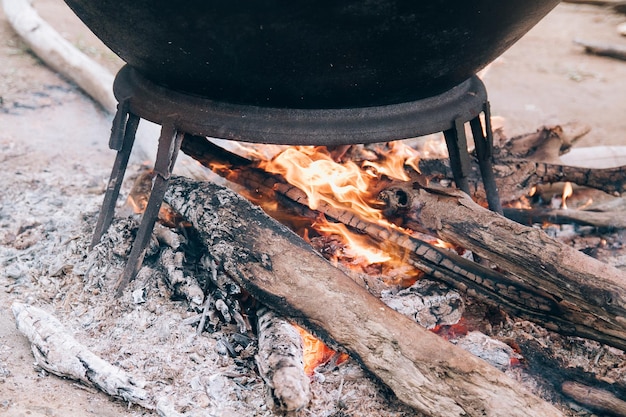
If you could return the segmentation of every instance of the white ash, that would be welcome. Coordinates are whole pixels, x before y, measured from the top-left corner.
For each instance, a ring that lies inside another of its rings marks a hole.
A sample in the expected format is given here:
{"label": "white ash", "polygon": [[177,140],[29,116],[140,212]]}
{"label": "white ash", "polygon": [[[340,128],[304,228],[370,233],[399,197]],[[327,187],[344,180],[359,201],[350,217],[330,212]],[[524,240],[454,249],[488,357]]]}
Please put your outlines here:
{"label": "white ash", "polygon": [[424,327],[428,329],[432,329],[439,325],[452,325],[458,323],[462,316],[465,310],[463,300],[460,294],[454,289],[450,289],[447,285],[426,279],[420,279],[411,286],[405,289],[386,290],[382,292],[381,299],[391,308],[411,318]]}

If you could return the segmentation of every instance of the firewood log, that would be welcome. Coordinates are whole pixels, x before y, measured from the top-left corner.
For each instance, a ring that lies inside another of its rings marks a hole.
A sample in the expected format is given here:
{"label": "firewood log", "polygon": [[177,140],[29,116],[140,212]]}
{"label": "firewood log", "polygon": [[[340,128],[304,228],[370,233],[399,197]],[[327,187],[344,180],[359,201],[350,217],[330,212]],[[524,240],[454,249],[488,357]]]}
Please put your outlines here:
{"label": "firewood log", "polygon": [[237,194],[211,183],[201,183],[181,178],[173,178],[164,199],[197,229],[213,258],[226,273],[259,300],[284,316],[292,318],[332,346],[342,346],[391,389],[401,401],[428,415],[439,416],[562,416],[560,411],[524,390],[514,381],[490,365],[422,328],[408,318],[394,311],[372,296],[324,259],[291,231],[277,223]]}

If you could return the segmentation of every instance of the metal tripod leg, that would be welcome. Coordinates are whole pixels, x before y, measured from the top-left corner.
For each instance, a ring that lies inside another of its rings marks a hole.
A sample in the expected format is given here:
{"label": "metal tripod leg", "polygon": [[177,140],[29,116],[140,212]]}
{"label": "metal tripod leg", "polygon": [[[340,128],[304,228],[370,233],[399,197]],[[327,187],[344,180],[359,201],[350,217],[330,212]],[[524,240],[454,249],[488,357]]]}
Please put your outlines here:
{"label": "metal tripod leg", "polygon": [[448,150],[451,168],[456,186],[469,195],[470,193],[468,178],[470,171],[470,159],[467,146],[467,140],[465,132],[464,123],[456,119],[453,128],[443,132]]}
{"label": "metal tripod leg", "polygon": [[127,285],[135,277],[143,262],[147,245],[152,233],[163,199],[184,135],[184,133],[177,131],[172,125],[163,125],[161,131],[154,170],[156,174],[154,180],[150,196],[136,237],[123,274],[116,284],[116,295],[120,296]]}
{"label": "metal tripod leg", "polygon": [[95,228],[91,244],[92,248],[100,242],[102,236],[108,229],[111,223],[114,213],[116,203],[132,149],[134,143],[136,131],[139,123],[139,117],[128,112],[127,101],[123,101],[118,104],[118,108],[113,123],[109,145],[110,148],[118,151],[111,173],[104,199]]}
{"label": "metal tripod leg", "polygon": [[479,116],[471,120],[470,124],[475,144],[476,153],[486,194],[488,205],[491,210],[503,215],[503,211],[498,193],[497,185],[495,181],[492,162],[493,150],[493,136],[491,124],[489,101],[484,104],[483,110],[485,117],[485,131],[483,132],[481,121]]}

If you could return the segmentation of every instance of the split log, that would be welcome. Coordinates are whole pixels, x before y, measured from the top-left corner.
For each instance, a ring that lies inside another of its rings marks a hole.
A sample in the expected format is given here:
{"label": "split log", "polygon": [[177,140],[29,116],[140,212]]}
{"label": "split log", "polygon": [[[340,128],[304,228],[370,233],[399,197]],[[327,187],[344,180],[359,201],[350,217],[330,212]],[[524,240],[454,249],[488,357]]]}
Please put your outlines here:
{"label": "split log", "polygon": [[15,302],[12,306],[12,310],[15,317],[18,330],[25,335],[32,345],[32,351],[38,365],[47,371],[58,376],[65,377],[79,381],[88,386],[92,386],[112,396],[148,409],[155,409],[154,402],[138,381],[123,370],[103,360],[73,338],[56,318],[36,307]]}
{"label": "split log", "polygon": [[287,411],[297,411],[307,406],[311,399],[310,381],[304,370],[304,365],[302,339],[295,327],[286,320],[276,315],[272,310],[262,306],[257,312],[258,320],[258,353],[255,358],[261,376],[272,391],[272,398],[276,400],[280,409]]}
{"label": "split log", "polygon": [[197,229],[212,256],[226,273],[259,300],[285,316],[290,317],[332,346],[343,346],[371,372],[392,389],[401,401],[428,415],[439,416],[562,416],[560,411],[524,390],[514,381],[488,364],[422,328],[410,319],[394,311],[372,296],[324,259],[287,228],[277,223],[240,196],[215,184],[196,182],[181,178],[172,178],[164,199]]}
{"label": "split log", "polygon": [[[555,287],[549,283],[545,285],[535,283],[551,277],[540,274],[524,282],[525,274],[535,274],[516,267],[513,271],[520,271],[522,280],[468,260],[450,251],[437,247],[396,230],[363,220],[351,213],[321,202],[318,207],[318,211],[387,245],[395,245],[399,253],[407,253],[407,262],[428,274],[481,301],[501,308],[511,315],[533,321],[563,334],[588,338],[626,350],[625,323],[614,317],[610,318],[612,332],[605,332],[607,326],[596,326],[596,320],[589,321],[587,311],[594,316],[603,317],[605,299],[579,298],[575,303],[562,301],[571,300],[562,284],[568,280],[567,273],[559,277],[558,292],[548,292],[543,289]],[[251,161],[232,154],[200,137],[187,137],[180,148],[206,166],[213,166],[216,172],[253,190],[257,193],[277,195],[308,208],[306,194],[297,188],[280,181],[274,176],[253,168],[239,169],[251,166]],[[389,213],[394,210],[402,209],[401,218],[410,220],[411,190],[389,189],[383,195],[390,207]],[[524,240],[525,234],[508,234],[508,229],[494,231],[494,233],[505,233],[510,244],[503,246],[497,241],[500,250],[507,249],[514,260],[526,256],[523,248],[528,243]],[[475,226],[489,228],[494,220],[489,217],[485,220],[467,211],[458,219],[472,219],[467,224],[478,222]],[[457,201],[442,199],[432,212],[443,211],[442,215],[457,211]],[[412,223],[428,233],[428,228],[422,228],[419,217]],[[238,169],[237,175],[229,175],[232,169]],[[482,212],[493,213],[474,204]],[[557,242],[557,249],[566,246]],[[587,284],[594,286],[595,278]],[[479,253],[483,253],[489,249],[482,248]],[[453,239],[444,239],[455,244]],[[484,256],[493,261],[493,256]],[[569,272],[581,275],[575,270]],[[473,248],[458,244],[471,250]]]}

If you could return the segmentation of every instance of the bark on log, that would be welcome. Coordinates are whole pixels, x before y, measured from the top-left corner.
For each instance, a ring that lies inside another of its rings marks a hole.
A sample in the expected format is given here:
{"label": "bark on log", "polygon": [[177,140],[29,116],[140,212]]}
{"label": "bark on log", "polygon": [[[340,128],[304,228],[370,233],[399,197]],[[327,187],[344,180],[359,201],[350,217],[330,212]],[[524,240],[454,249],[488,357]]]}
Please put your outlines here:
{"label": "bark on log", "polygon": [[[612,333],[605,333],[605,326],[597,327],[595,321],[589,321],[586,311],[603,311],[603,305],[591,300],[579,299],[576,304],[564,302],[568,297],[558,293],[550,293],[543,290],[544,286],[526,282],[468,260],[448,251],[406,235],[398,231],[365,221],[350,213],[321,202],[318,211],[388,245],[396,245],[401,253],[407,252],[407,262],[421,270],[461,291],[489,304],[496,306],[515,316],[533,321],[560,333],[593,339],[626,350],[626,341],[623,336],[626,324],[613,318],[616,325],[609,326],[610,330],[618,327],[619,338]],[[229,178],[259,194],[276,194],[306,207],[308,203],[306,195],[297,188],[279,181],[273,176],[250,167],[251,161],[232,154],[199,137],[190,137],[183,142],[182,150],[207,166],[212,166],[221,175],[228,176],[232,169],[247,167]],[[391,188],[387,193],[387,203],[395,202],[394,209],[403,201],[404,211],[411,206],[410,191],[398,190],[408,194],[398,197]],[[520,241],[513,235],[508,236],[511,240],[509,250],[517,258],[524,255],[523,251],[516,252],[518,246],[524,246],[524,234],[520,234]],[[455,212],[457,203],[452,200],[443,201],[432,211]],[[492,219],[488,217],[487,224],[472,214],[464,213],[465,218],[480,222],[483,227],[489,228]],[[401,217],[407,219],[411,214],[403,212]],[[482,212],[493,213],[481,208]],[[413,223],[419,225],[420,219]],[[536,278],[542,280],[543,274]]]}
{"label": "bark on log", "polygon": [[[409,187],[390,188],[387,192],[406,202],[405,209],[433,234],[443,240],[466,248],[497,265],[509,275],[517,277],[523,282],[550,295],[556,302],[557,314],[566,317],[574,327],[573,332],[580,334],[601,333],[603,342],[622,349],[626,349],[626,279],[625,273],[584,254],[547,236],[543,231],[520,225],[479,206],[464,193],[456,191],[413,190]],[[543,325],[558,331],[554,323],[547,322]]]}
{"label": "bark on log", "polygon": [[567,381],[562,384],[561,388],[564,393],[576,401],[589,407],[594,410],[615,416],[626,416],[626,402],[618,398],[610,392],[575,382]]}
{"label": "bark on log", "polygon": [[293,233],[268,217],[262,211],[234,193],[214,184],[197,182],[174,177],[164,199],[197,228],[212,255],[229,275],[257,298],[285,316],[291,317],[332,345],[341,345],[394,391],[400,400],[426,414],[436,416],[562,416],[557,409],[520,388],[518,384],[496,369],[422,328],[412,321],[384,305],[327,262]]}

